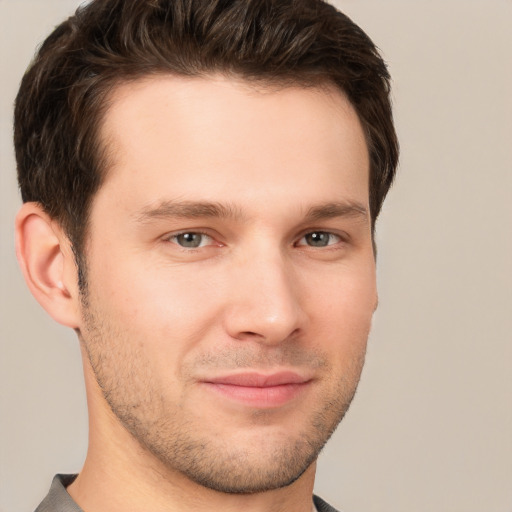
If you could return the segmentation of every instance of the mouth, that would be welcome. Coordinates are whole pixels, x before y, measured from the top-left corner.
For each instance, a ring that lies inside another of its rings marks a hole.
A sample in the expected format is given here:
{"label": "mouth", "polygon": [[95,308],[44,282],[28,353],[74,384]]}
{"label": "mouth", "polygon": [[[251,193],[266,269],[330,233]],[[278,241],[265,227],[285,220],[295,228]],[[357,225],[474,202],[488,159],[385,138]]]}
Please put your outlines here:
{"label": "mouth", "polygon": [[296,399],[310,387],[312,379],[291,371],[283,371],[270,374],[266,374],[254,372],[239,373],[207,379],[202,382],[208,389],[226,399],[251,407],[265,409],[280,407]]}

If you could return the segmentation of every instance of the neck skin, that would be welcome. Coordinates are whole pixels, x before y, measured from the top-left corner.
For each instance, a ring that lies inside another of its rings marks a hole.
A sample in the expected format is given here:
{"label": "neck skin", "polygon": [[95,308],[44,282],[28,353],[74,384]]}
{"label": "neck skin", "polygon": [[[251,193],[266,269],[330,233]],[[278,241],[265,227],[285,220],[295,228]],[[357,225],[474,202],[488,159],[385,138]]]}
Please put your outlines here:
{"label": "neck skin", "polygon": [[226,512],[243,510],[247,512],[277,512],[293,510],[299,512],[311,512],[316,462],[312,464],[300,478],[288,487],[267,492],[247,495],[221,493],[196,484],[183,475],[164,466],[137,442],[112,413],[92,375],[87,356],[83,354],[84,368],[89,414],[89,446],[85,463],[80,474],[67,490],[76,503],[87,512],[119,512],[127,510],[150,510],[154,512],[202,512],[219,510]]}

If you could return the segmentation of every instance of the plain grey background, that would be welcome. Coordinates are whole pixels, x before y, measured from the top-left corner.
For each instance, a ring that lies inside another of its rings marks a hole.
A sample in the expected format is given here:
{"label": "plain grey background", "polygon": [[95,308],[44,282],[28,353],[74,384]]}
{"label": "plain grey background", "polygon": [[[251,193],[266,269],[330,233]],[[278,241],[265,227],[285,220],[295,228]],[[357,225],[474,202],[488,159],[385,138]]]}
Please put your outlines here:
{"label": "plain grey background", "polygon": [[[395,116],[402,147],[401,164],[397,182],[388,199],[377,228],[380,305],[374,321],[365,371],[353,406],[320,459],[316,491],[344,512],[512,512],[512,29],[512,4],[511,0],[339,0],[333,2],[363,27],[382,50],[394,79]],[[0,512],[32,511],[46,492],[54,473],[79,471],[86,451],[87,418],[78,347],[74,333],[53,323],[30,295],[17,268],[13,246],[13,219],[19,205],[11,140],[12,105],[20,79],[37,43],[66,15],[79,4],[77,0],[0,0],[0,55],[1,59],[0,120],[1,308],[0,315]]]}

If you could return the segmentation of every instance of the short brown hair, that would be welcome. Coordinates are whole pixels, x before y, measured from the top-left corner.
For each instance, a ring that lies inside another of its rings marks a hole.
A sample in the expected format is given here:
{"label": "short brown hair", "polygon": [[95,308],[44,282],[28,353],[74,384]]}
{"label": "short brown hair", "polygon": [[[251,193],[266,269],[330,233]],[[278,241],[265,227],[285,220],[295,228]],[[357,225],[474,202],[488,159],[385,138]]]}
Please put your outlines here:
{"label": "short brown hair", "polygon": [[79,8],[74,15],[58,26],[44,42],[24,77],[16,100],[14,137],[20,187],[23,201],[38,201],[50,216],[59,222],[69,237],[77,256],[82,254],[91,200],[101,184],[107,168],[106,149],[98,138],[98,129],[108,106],[109,95],[114,87],[122,82],[153,74],[166,73],[184,76],[203,76],[218,72],[246,79],[274,84],[307,86],[326,82],[336,84],[346,95],[359,115],[367,140],[370,158],[370,207],[373,226],[394,177],[398,159],[398,145],[392,117],[388,71],[376,47],[364,32],[346,16],[323,0],[95,0]]}

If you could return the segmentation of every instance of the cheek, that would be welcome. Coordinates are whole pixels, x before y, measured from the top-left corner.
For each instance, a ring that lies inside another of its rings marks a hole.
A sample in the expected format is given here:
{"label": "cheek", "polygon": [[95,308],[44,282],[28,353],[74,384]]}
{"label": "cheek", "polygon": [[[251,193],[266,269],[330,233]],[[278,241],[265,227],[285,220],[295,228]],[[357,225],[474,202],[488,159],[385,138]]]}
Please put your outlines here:
{"label": "cheek", "polygon": [[332,351],[334,356],[345,358],[350,355],[355,356],[365,351],[367,338],[370,330],[372,318],[377,299],[375,275],[373,262],[369,262],[367,266],[345,272],[332,273],[328,283],[321,292],[310,289],[308,294],[312,321],[316,333],[315,338],[318,342],[323,344],[325,349]]}
{"label": "cheek", "polygon": [[126,259],[117,265],[110,265],[106,262],[91,269],[90,283],[97,309],[108,322],[121,326],[131,340],[145,346],[146,351],[154,350],[163,355],[169,346],[173,346],[173,354],[178,355],[181,347],[186,348],[198,342],[203,334],[208,330],[218,317],[219,293],[216,287],[200,273],[177,267],[163,268],[157,265],[143,265],[131,263]]}
{"label": "cheek", "polygon": [[312,305],[316,304],[317,313],[328,317],[333,321],[356,325],[360,324],[364,325],[370,321],[375,308],[377,298],[375,266],[373,260],[368,259],[357,264],[344,266],[325,273],[322,279],[312,275],[304,280],[304,293]]}

